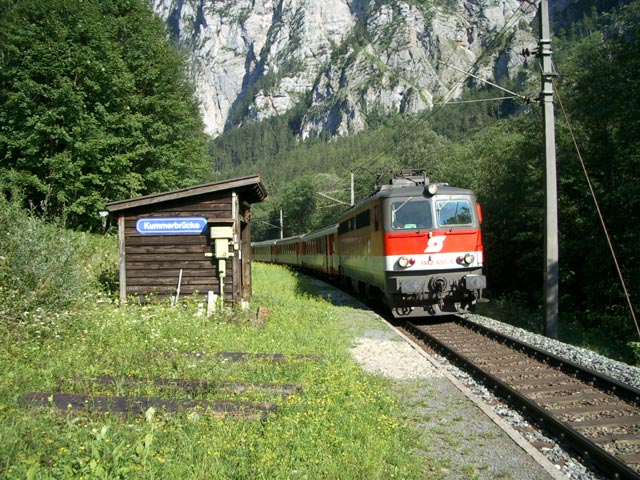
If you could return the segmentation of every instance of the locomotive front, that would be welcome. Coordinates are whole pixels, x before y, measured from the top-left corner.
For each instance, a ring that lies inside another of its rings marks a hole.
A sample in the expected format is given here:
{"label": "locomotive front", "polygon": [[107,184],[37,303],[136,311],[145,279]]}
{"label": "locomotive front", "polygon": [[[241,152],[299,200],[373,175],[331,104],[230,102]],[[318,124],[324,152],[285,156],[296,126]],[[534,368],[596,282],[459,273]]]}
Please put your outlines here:
{"label": "locomotive front", "polygon": [[381,191],[384,226],[384,237],[385,283],[384,290],[387,302],[396,317],[433,315],[461,312],[475,304],[486,285],[486,277],[482,274],[483,252],[480,226],[481,212],[473,192],[465,189],[454,188],[444,184],[430,184],[426,179],[421,182],[417,179],[409,178],[399,180]]}

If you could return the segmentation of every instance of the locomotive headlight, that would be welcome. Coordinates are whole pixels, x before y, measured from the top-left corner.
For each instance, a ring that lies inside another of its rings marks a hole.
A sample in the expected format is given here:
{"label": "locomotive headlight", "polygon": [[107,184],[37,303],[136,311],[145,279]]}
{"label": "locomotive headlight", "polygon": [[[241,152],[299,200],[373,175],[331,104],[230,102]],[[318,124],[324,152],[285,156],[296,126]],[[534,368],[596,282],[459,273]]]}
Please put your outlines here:
{"label": "locomotive headlight", "polygon": [[438,191],[438,185],[436,184],[429,184],[427,187],[427,192],[431,195],[435,195]]}
{"label": "locomotive headlight", "polygon": [[407,268],[414,265],[416,261],[412,258],[408,258],[403,256],[398,259],[398,265],[402,268]]}
{"label": "locomotive headlight", "polygon": [[472,254],[468,253],[464,255],[464,257],[461,256],[456,259],[458,260],[456,260],[458,264],[470,265],[474,262],[475,258],[476,257]]}

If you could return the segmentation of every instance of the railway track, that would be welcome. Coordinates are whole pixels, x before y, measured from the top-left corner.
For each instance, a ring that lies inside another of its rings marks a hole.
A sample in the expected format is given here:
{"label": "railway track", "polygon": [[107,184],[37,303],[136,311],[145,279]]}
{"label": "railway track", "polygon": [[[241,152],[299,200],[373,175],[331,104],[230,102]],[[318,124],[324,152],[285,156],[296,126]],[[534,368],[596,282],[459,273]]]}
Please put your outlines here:
{"label": "railway track", "polygon": [[572,362],[458,317],[451,320],[419,325],[408,321],[404,326],[409,332],[464,369],[471,372],[536,423],[548,429],[565,441],[586,461],[593,464],[613,478],[626,479],[640,479],[640,390]]}

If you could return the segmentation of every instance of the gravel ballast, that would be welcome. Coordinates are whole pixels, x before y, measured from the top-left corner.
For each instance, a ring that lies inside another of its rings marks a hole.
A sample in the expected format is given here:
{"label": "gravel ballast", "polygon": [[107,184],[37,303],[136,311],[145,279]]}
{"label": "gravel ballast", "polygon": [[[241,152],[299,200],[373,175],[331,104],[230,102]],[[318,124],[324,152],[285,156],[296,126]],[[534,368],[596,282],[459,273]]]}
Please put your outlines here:
{"label": "gravel ballast", "polygon": [[464,314],[465,318],[478,324],[507,335],[533,346],[537,347],[606,375],[640,390],[640,369],[605,357],[587,349],[577,347],[537,334],[482,316],[474,314]]}
{"label": "gravel ballast", "polygon": [[406,420],[411,423],[429,446],[422,460],[417,456],[416,461],[422,461],[431,466],[434,478],[459,479],[533,479],[567,478],[557,467],[547,460],[518,433],[480,401],[472,399],[475,395],[451,374],[435,359],[426,354],[389,324],[354,298],[318,280],[311,279],[319,293],[337,306],[350,306],[355,308],[340,310],[341,314],[348,315],[347,321],[356,325],[359,319],[375,317],[379,322],[379,328],[366,330],[355,340],[351,353],[354,359],[365,371],[391,379],[400,399],[406,406]]}
{"label": "gravel ballast", "polygon": [[[590,469],[572,454],[483,386],[440,356],[426,354],[408,338],[351,296],[322,282],[314,280],[322,295],[337,306],[352,306],[357,309],[349,311],[349,321],[357,324],[359,316],[374,316],[380,320],[380,328],[366,331],[357,338],[351,350],[352,355],[365,371],[393,379],[396,383],[399,393],[407,405],[407,418],[411,420],[422,435],[426,435],[431,446],[426,454],[427,458],[440,460],[439,473],[445,478],[558,478],[584,480],[598,480],[608,478],[605,474]],[[464,314],[469,320],[597,371],[640,389],[640,369],[607,358],[586,349],[575,347],[477,314]]]}
{"label": "gravel ballast", "polygon": [[469,398],[470,392],[460,383],[453,380],[443,367],[418,350],[397,333],[394,339],[359,338],[351,353],[365,371],[399,380],[398,390],[408,408],[407,415],[421,434],[426,436],[431,449],[426,453],[427,458],[437,458],[438,472],[448,479],[465,479],[469,478],[488,479],[528,479],[563,478],[557,468],[540,456],[533,457],[538,453],[525,442],[517,443],[513,437],[519,435],[514,431],[507,433],[506,429],[513,429],[488,410]]}

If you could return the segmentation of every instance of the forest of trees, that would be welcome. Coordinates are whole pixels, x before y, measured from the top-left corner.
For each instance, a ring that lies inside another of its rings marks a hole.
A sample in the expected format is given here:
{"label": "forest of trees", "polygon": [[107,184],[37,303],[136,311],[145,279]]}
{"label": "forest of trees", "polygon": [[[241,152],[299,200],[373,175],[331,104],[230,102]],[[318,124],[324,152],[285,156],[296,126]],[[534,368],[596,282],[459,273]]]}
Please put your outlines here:
{"label": "forest of trees", "polygon": [[[449,104],[413,118],[374,119],[369,130],[356,136],[329,141],[317,139],[298,144],[293,127],[299,123],[300,111],[259,124],[231,130],[210,145],[219,172],[260,173],[269,186],[271,199],[256,208],[254,228],[255,239],[276,238],[279,212],[283,211],[285,236],[301,233],[327,224],[345,208],[320,196],[317,192],[328,192],[345,202],[349,200],[349,174],[355,173],[357,198],[367,194],[374,185],[376,173],[388,173],[409,167],[426,169],[431,179],[475,190],[483,206],[486,268],[493,295],[516,295],[534,306],[542,305],[543,238],[544,214],[542,128],[541,109],[535,102],[527,104],[512,99],[498,103]],[[616,11],[598,14],[595,10],[554,39],[555,65],[559,75],[556,80],[556,126],[559,200],[561,311],[571,312],[582,325],[605,323],[637,337],[610,250],[569,130],[571,125],[634,305],[639,297],[640,273],[636,267],[640,237],[639,218],[640,112],[635,103],[639,87],[640,2],[632,2]],[[496,95],[489,86],[469,92],[467,99],[480,99]],[[535,96],[540,86],[529,81],[523,94]],[[535,61],[530,73],[537,78]]]}
{"label": "forest of trees", "polygon": [[[171,45],[164,27],[144,0],[50,0],[0,0],[0,193],[78,230],[97,231],[101,225],[97,214],[107,202],[241,175],[260,174],[269,191],[269,200],[254,208],[253,239],[276,238],[280,209],[284,214],[285,236],[300,233],[331,223],[344,208],[318,192],[349,202],[349,175],[355,174],[356,199],[369,193],[379,174],[412,167],[426,170],[431,179],[475,190],[483,206],[486,269],[494,296],[519,294],[535,307],[541,304],[544,201],[541,114],[538,104],[512,100],[444,105],[414,117],[369,118],[369,130],[348,138],[299,140],[298,129],[306,108],[304,104],[285,115],[231,130],[215,140],[205,137],[192,87],[185,76],[185,58]],[[557,98],[557,143],[560,225],[561,310],[574,312],[585,324],[605,321],[632,336],[634,331],[609,249],[562,111],[566,111],[635,306],[640,292],[640,274],[636,266],[640,241],[639,214],[640,111],[637,107],[640,69],[640,2],[634,1],[612,12],[592,12],[554,37]],[[519,84],[509,85],[535,97],[537,69],[534,59]],[[479,100],[496,95],[491,86],[476,87],[465,93],[465,100]]]}
{"label": "forest of trees", "polygon": [[184,59],[170,43],[161,20],[155,16],[146,2],[117,0],[79,2],[72,0],[0,0],[0,190],[6,195],[18,196],[50,216],[64,216],[69,227],[96,230],[100,224],[98,213],[107,202],[185,186],[204,179],[210,170],[206,152],[206,140],[192,86],[187,80]]}

